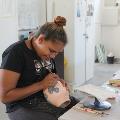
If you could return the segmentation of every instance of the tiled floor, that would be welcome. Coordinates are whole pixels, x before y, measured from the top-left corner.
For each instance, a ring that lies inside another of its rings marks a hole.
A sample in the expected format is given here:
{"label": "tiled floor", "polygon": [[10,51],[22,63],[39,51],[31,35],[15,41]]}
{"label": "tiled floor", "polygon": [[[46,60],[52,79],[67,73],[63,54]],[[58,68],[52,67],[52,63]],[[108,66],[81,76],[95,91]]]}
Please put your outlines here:
{"label": "tiled floor", "polygon": [[0,120],[9,120],[7,114],[5,112],[5,107],[1,102],[0,105]]}
{"label": "tiled floor", "polygon": [[120,70],[120,64],[95,64],[94,71],[94,77],[90,80],[87,82],[86,83],[86,84],[89,83],[96,85],[102,85],[104,82],[109,80],[109,78],[110,80],[113,75],[113,73],[114,73],[119,70]]}

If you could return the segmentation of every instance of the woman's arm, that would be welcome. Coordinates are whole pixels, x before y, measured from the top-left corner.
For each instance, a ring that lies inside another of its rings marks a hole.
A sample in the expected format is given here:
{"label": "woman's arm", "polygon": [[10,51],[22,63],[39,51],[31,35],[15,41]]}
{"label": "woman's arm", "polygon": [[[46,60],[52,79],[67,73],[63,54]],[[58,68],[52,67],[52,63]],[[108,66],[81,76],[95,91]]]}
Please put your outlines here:
{"label": "woman's arm", "polygon": [[48,88],[50,86],[55,85],[58,78],[59,77],[55,74],[53,73],[52,75],[51,73],[46,76],[42,81],[38,82],[35,83],[29,86],[21,88],[16,88],[17,83],[19,79],[20,75],[19,73],[8,70],[0,69],[0,99],[3,103],[7,103],[15,101],[20,100],[27,97],[28,96],[29,96],[41,90]]}
{"label": "woman's arm", "polygon": [[8,103],[13,101],[20,100],[37,92],[43,89],[42,83],[41,85],[40,82],[35,83],[29,86],[22,88],[16,88],[16,86],[20,76],[20,74],[12,71],[1,69],[0,70],[0,100],[4,103]]}

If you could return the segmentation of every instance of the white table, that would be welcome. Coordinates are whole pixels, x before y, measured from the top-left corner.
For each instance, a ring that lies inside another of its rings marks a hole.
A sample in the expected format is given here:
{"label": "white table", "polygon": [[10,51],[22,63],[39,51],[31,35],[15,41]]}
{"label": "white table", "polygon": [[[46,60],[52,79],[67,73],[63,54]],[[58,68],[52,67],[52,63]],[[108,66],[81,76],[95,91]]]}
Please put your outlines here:
{"label": "white table", "polygon": [[[119,101],[115,100],[109,100],[109,101],[112,105],[111,109],[104,112],[110,114],[108,115],[102,115],[104,116],[93,114],[94,113],[90,113],[74,109],[74,107],[79,106],[81,105],[79,103],[77,104],[72,108],[65,113],[61,116],[60,116],[58,120],[120,120],[120,98]],[[105,88],[115,93],[116,93],[116,90],[120,95],[120,89],[112,87],[108,85],[107,84],[106,82],[103,86]]]}
{"label": "white table", "polygon": [[[112,100],[108,102],[112,103],[112,108],[109,110],[108,110],[104,112],[109,114],[110,115],[106,115],[100,116],[102,115],[97,115],[95,114],[82,111],[75,110],[74,108],[75,106],[68,111],[60,117],[59,118],[58,120],[120,120],[120,102],[113,100]],[[80,105],[78,104],[80,103],[76,104],[76,106]]]}

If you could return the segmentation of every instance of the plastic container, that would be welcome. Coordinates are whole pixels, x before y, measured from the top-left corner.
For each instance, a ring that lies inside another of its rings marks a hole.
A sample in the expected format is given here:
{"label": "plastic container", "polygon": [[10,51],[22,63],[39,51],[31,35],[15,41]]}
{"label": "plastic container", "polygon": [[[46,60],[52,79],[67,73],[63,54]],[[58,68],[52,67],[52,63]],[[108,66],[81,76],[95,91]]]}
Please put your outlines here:
{"label": "plastic container", "polygon": [[109,64],[113,64],[114,62],[114,56],[111,57],[107,56],[107,63]]}

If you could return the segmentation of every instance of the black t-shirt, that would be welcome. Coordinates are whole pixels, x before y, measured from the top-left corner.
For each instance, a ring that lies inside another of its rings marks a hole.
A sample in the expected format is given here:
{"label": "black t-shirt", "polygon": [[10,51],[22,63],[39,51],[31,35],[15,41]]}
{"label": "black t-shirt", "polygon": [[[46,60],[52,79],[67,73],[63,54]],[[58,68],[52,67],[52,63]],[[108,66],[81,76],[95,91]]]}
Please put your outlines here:
{"label": "black t-shirt", "polygon": [[[13,44],[5,50],[2,56],[2,60],[1,69],[3,69],[10,70],[15,72],[20,73],[20,77],[17,84],[16,88],[20,88],[28,86],[34,83],[44,79],[44,78],[49,72],[46,68],[52,69],[50,70],[55,73],[56,73],[55,64],[56,63],[52,60],[46,65],[43,64],[41,59],[37,56],[35,52],[27,47],[24,41],[20,41],[18,42]],[[46,110],[45,105],[43,103],[45,103],[47,102],[45,98],[44,99],[43,91],[40,91],[24,99],[6,104],[7,112],[11,112],[16,110],[17,109],[22,106],[24,106],[24,103],[28,103],[28,104],[34,99],[35,101],[38,97],[41,103],[40,107],[45,109],[43,110]],[[47,106],[47,103],[46,105]],[[43,105],[43,107],[42,106]]]}

